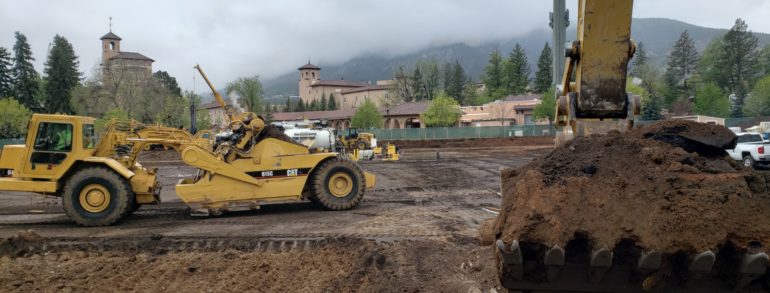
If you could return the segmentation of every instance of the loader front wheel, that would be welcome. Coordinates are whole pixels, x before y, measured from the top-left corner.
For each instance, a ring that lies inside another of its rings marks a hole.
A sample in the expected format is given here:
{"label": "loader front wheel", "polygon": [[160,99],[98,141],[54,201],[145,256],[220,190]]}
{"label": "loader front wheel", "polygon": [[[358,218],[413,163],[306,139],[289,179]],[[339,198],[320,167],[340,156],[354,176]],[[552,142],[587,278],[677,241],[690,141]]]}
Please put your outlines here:
{"label": "loader front wheel", "polygon": [[67,215],[78,224],[85,226],[104,226],[113,224],[130,213],[135,205],[135,200],[128,181],[108,168],[102,167],[89,167],[78,171],[67,180],[62,192],[62,205]]}
{"label": "loader front wheel", "polygon": [[360,168],[350,161],[339,158],[334,158],[321,164],[311,178],[311,195],[316,203],[328,210],[346,210],[355,207],[361,200],[364,194],[365,178]]}

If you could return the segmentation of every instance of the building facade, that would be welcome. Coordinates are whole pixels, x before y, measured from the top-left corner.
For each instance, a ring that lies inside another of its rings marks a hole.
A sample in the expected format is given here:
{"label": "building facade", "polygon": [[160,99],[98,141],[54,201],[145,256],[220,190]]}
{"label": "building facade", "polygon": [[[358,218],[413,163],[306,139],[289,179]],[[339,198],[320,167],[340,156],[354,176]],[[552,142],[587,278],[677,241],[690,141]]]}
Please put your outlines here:
{"label": "building facade", "polygon": [[322,80],[320,74],[321,68],[315,65],[308,63],[298,68],[299,72],[298,90],[300,98],[306,105],[314,101],[319,102],[324,98],[333,97],[340,110],[354,109],[362,105],[366,100],[370,100],[376,105],[380,105],[381,101],[387,97],[392,87],[392,81],[386,80],[380,80],[373,84],[366,82],[359,82],[343,80]]}
{"label": "building facade", "polygon": [[547,121],[539,121],[533,118],[534,108],[541,103],[541,95],[524,95],[522,96],[509,96],[501,100],[495,101],[478,106],[471,106],[461,107],[463,114],[460,119],[460,126],[476,127],[491,126],[535,125],[538,124],[547,124]]}
{"label": "building facade", "polygon": [[121,38],[111,31],[100,38],[102,45],[102,63],[101,61],[102,77],[104,82],[142,81],[149,79],[152,75],[152,64],[154,60],[139,53],[123,51],[121,49]]}

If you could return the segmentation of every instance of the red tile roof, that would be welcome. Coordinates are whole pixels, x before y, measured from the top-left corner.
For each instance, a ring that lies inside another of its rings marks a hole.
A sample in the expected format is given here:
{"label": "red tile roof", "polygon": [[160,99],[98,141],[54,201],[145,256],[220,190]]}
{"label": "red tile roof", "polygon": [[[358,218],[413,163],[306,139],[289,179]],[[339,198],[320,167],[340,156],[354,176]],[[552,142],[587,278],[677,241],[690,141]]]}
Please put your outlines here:
{"label": "red tile roof", "polygon": [[344,80],[321,80],[311,85],[311,87],[322,86],[329,86],[350,87],[362,87],[369,86],[369,84],[368,83],[360,82],[356,82]]}
{"label": "red tile roof", "polygon": [[345,94],[352,93],[367,91],[388,90],[389,90],[394,87],[391,85],[367,85],[357,88],[355,88],[342,91],[341,94]]}
{"label": "red tile roof", "polygon": [[124,52],[122,51],[117,55],[110,58],[111,59],[121,59],[142,60],[147,60],[153,62],[154,62],[154,60],[139,53],[133,52]]}
{"label": "red tile roof", "polygon": [[310,63],[308,63],[298,68],[298,70],[310,69],[315,70],[321,70],[321,68],[317,66]]}
{"label": "red tile roof", "polygon": [[111,32],[109,32],[100,38],[100,40],[106,39],[117,40],[121,40],[121,38],[115,34],[110,31]]}
{"label": "red tile roof", "polygon": [[396,106],[391,107],[388,109],[381,109],[381,113],[385,115],[392,116],[417,115],[419,115],[427,110],[430,105],[430,101],[422,101],[420,102],[408,102],[400,104]]}
{"label": "red tile roof", "polygon": [[292,121],[308,119],[311,120],[320,120],[343,119],[352,117],[356,110],[357,109],[343,109],[345,110],[321,111],[292,112],[283,112],[273,113],[273,121]]}

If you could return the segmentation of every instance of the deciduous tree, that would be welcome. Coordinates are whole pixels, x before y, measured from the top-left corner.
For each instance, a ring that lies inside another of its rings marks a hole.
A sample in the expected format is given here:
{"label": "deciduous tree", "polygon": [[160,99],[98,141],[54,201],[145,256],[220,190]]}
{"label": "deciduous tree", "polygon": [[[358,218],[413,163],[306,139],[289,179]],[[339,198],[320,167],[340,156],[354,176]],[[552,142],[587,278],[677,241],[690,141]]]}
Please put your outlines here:
{"label": "deciduous tree", "polygon": [[263,87],[259,77],[255,75],[251,77],[242,77],[226,85],[226,92],[229,94],[234,93],[238,96],[240,105],[248,111],[258,114],[263,114],[263,99],[264,101]]}
{"label": "deciduous tree", "polygon": [[383,124],[383,118],[381,114],[374,103],[367,99],[356,111],[351,120],[351,128],[360,128],[364,129],[373,128],[380,128]]}
{"label": "deciduous tree", "polygon": [[696,114],[718,117],[729,117],[730,113],[730,103],[727,95],[714,83],[707,83],[698,90],[695,97],[695,103],[694,110]]}
{"label": "deciduous tree", "polygon": [[459,108],[459,104],[452,98],[443,93],[440,93],[432,100],[430,105],[426,111],[420,115],[427,127],[447,127],[456,126],[459,119],[462,113]]}
{"label": "deciduous tree", "polygon": [[743,110],[746,115],[753,116],[765,116],[770,115],[770,76],[765,76],[757,82],[749,96],[747,97],[745,105]]}
{"label": "deciduous tree", "polygon": [[29,110],[12,97],[0,99],[0,138],[19,138],[26,134],[28,121],[32,114],[30,110]]}
{"label": "deciduous tree", "polygon": [[533,117],[536,119],[547,119],[551,126],[555,118],[556,110],[556,98],[555,87],[550,86],[542,95],[541,99],[541,103],[536,106],[533,110]]}

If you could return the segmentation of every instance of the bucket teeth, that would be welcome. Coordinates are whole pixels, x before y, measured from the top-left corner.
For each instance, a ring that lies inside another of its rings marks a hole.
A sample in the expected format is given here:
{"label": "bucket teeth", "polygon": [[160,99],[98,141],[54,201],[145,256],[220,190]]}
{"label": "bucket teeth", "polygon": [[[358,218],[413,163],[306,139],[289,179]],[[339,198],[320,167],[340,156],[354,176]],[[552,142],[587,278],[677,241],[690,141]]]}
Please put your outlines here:
{"label": "bucket teeth", "polygon": [[612,265],[613,254],[614,253],[604,246],[600,249],[592,252],[590,262],[590,282],[595,283],[600,282],[602,278],[607,271]]}
{"label": "bucket teeth", "polygon": [[702,274],[706,274],[711,272],[712,268],[715,263],[716,259],[716,255],[711,251],[705,251],[695,256],[693,260],[689,266],[689,270],[691,273]]}
{"label": "bucket teeth", "polygon": [[547,277],[549,282],[555,282],[558,278],[560,272],[565,263],[565,252],[562,248],[557,245],[553,245],[545,254],[544,263],[547,269]]}
{"label": "bucket teeth", "polygon": [[753,253],[749,252],[744,255],[741,265],[740,270],[742,277],[739,283],[739,288],[743,288],[750,283],[755,279],[763,275],[767,269],[768,263],[770,259],[767,254],[762,252]]}
{"label": "bucket teeth", "polygon": [[[523,259],[521,249],[518,241],[514,240],[508,249],[503,241],[498,239],[496,242],[496,246],[499,254],[500,254],[501,267],[506,271],[506,267],[508,272],[515,280],[521,280],[523,277]],[[501,272],[502,275],[506,272]]]}
{"label": "bucket teeth", "polygon": [[638,267],[639,271],[649,271],[656,270],[660,268],[662,263],[662,255],[660,252],[652,250],[654,251],[642,252],[639,258]]}

